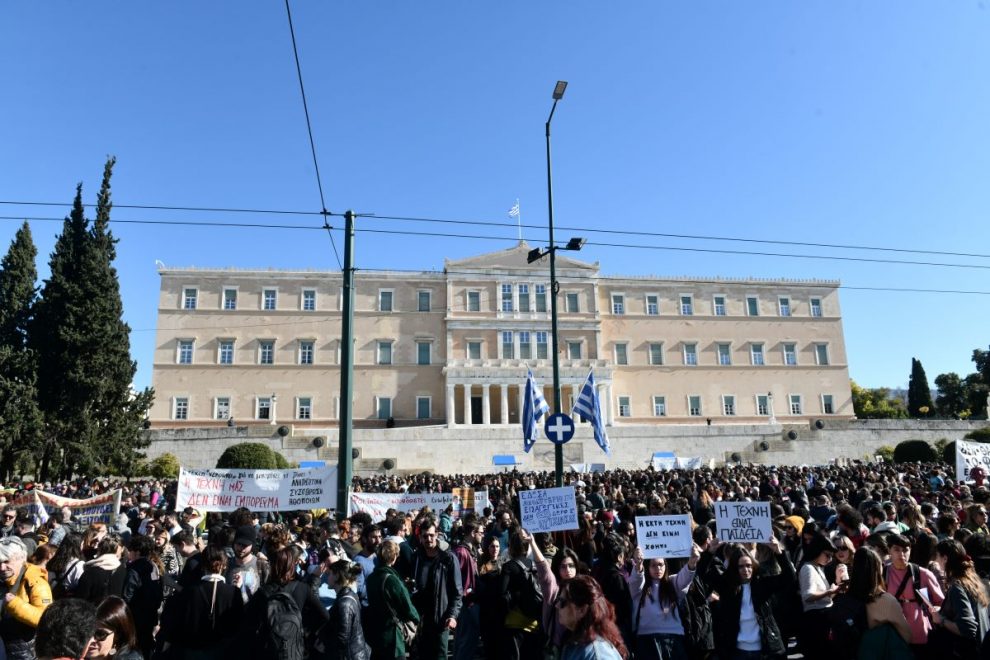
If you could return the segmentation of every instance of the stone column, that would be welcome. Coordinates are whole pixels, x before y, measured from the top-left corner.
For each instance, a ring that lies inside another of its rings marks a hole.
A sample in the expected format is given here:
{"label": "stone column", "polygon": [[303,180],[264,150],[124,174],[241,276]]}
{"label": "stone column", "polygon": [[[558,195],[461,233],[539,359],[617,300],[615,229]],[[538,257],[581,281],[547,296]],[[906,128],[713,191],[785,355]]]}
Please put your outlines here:
{"label": "stone column", "polygon": [[482,392],[482,421],[485,426],[489,426],[491,424],[490,411],[490,389],[492,387],[488,384],[484,384]]}
{"label": "stone column", "polygon": [[500,417],[499,424],[509,424],[508,388],[508,384],[502,384],[500,387],[501,396],[500,403]]}
{"label": "stone column", "polygon": [[446,414],[448,427],[452,427],[456,425],[455,394],[455,384],[447,384],[447,397]]}
{"label": "stone column", "polygon": [[613,419],[611,389],[611,385],[597,385],[600,404],[602,409],[602,414],[605,419],[605,424],[610,427],[613,423]]}
{"label": "stone column", "polygon": [[472,386],[469,384],[464,384],[464,423],[467,425],[473,424],[471,402],[471,392]]}

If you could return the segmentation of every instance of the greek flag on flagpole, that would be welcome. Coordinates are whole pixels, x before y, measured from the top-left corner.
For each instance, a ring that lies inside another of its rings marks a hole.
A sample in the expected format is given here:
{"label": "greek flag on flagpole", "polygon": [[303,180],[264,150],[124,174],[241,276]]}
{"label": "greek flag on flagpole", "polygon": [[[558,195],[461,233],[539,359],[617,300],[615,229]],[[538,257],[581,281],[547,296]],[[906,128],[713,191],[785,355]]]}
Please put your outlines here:
{"label": "greek flag on flagpole", "polygon": [[507,214],[511,217],[518,217],[520,214],[520,207],[519,202],[517,199],[515,203],[511,208]]}
{"label": "greek flag on flagpole", "polygon": [[524,444],[524,451],[529,452],[535,442],[538,428],[538,422],[550,409],[530,370],[528,372],[525,389],[522,419],[522,424]]}
{"label": "greek flag on flagpole", "polygon": [[610,446],[600,408],[600,403],[595,386],[593,375],[593,371],[591,371],[573,407],[572,416],[579,416],[592,424],[595,439],[597,443],[606,454],[610,456]]}

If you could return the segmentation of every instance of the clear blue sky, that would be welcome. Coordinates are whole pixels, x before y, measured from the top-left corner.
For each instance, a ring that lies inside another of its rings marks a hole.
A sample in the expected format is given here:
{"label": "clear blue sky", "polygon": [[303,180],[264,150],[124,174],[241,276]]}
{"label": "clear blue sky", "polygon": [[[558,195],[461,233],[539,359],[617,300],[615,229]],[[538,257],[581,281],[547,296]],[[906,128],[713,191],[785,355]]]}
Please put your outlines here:
{"label": "clear blue sky", "polygon": [[[525,224],[546,224],[544,127],[556,79],[571,83],[553,121],[555,221],[566,226],[990,254],[990,10],[985,2],[455,2],[323,2],[292,0],[293,16],[328,209],[393,215],[500,222],[518,196]],[[79,180],[93,203],[106,154],[119,158],[112,186],[115,203],[320,211],[319,201],[283,2],[5,2],[0,7],[0,201],[65,202],[66,207],[0,206],[2,216],[62,218]],[[853,286],[990,291],[990,259],[657,238],[589,236],[592,241],[974,264],[983,268],[956,268],[587,246],[581,256],[611,274],[837,278]],[[847,290],[841,293],[851,376],[865,386],[905,386],[912,356],[921,359],[931,380],[944,371],[971,372],[970,351],[990,344],[990,296]],[[116,225],[123,299],[141,386],[150,384],[159,281],[154,260],[173,265],[338,269],[325,232]],[[504,241],[357,234],[356,264],[364,268],[440,269],[446,256],[456,258],[510,246],[517,230],[364,220],[362,227],[502,236]],[[117,210],[113,218],[304,223],[320,224],[318,218]],[[60,224],[32,221],[42,275]],[[0,249],[5,251],[19,221],[1,220]],[[545,241],[546,231],[525,230],[531,242]]]}

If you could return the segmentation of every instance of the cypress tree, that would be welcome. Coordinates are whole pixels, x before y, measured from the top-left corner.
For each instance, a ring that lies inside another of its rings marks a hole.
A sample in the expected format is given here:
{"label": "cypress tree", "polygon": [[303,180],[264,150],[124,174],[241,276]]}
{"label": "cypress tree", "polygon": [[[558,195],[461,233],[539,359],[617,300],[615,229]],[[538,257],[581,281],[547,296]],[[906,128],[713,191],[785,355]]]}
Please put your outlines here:
{"label": "cypress tree", "polygon": [[908,390],[908,412],[911,417],[925,417],[931,415],[934,409],[929,385],[926,374],[920,361],[912,357],[912,367]]}
{"label": "cypress tree", "polygon": [[37,253],[28,224],[25,222],[18,231],[7,253],[0,264],[0,479],[7,480],[12,474],[19,458],[36,445],[42,429],[42,420],[37,404],[36,363],[33,351],[27,345],[29,325],[35,301],[37,273],[35,263]]}
{"label": "cypress tree", "polygon": [[82,188],[78,185],[72,212],[66,219],[50,260],[51,276],[45,281],[32,328],[32,342],[39,356],[39,398],[47,429],[40,453],[42,478],[69,476],[75,472],[126,473],[138,455],[135,450],[141,447],[140,426],[152,402],[151,390],[133,394],[130,386],[137,364],[129,356],[129,327],[122,320],[123,309],[116,270],[113,266],[116,240],[110,231],[110,180],[115,159],[111,157],[106,163],[93,226],[86,220],[81,200]]}

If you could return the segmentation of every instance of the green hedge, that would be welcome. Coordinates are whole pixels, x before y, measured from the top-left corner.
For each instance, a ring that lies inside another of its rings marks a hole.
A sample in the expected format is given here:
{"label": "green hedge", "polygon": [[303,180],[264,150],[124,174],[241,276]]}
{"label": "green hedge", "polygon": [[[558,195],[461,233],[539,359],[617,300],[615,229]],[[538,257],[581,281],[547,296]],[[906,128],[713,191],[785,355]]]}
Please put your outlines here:
{"label": "green hedge", "polygon": [[990,443],[990,427],[979,429],[969,433],[964,436],[965,439],[977,442],[986,443]]}
{"label": "green hedge", "polygon": [[219,458],[216,467],[220,469],[288,469],[293,467],[282,454],[274,451],[267,445],[262,443],[240,443],[227,448]]}
{"label": "green hedge", "polygon": [[936,451],[928,442],[921,440],[909,440],[899,443],[894,449],[894,463],[919,462],[933,462],[938,461],[940,457]]}

